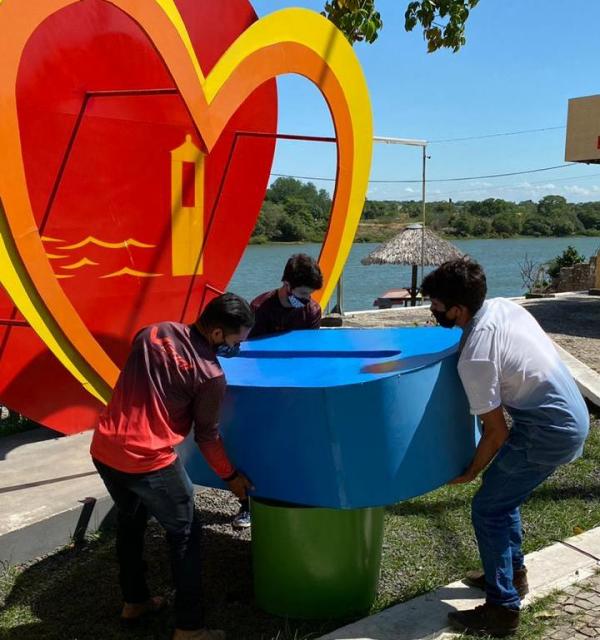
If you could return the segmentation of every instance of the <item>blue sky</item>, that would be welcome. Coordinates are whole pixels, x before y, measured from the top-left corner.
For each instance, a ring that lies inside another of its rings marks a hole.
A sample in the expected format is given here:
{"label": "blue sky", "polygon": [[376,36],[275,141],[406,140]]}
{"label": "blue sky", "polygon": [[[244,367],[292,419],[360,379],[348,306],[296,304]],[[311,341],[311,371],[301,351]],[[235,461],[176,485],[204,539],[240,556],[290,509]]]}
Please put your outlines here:
{"label": "blue sky", "polygon": [[[576,0],[481,0],[467,23],[467,45],[457,54],[445,51],[427,54],[421,31],[404,32],[403,15],[408,0],[378,0],[385,26],[375,44],[354,46],[362,64],[370,90],[376,135],[442,140],[551,127],[544,132],[432,144],[429,148],[428,176],[431,180],[519,171],[563,164],[567,100],[572,97],[600,94],[600,53],[597,49],[600,2]],[[457,183],[429,183],[427,199],[479,199],[498,196],[510,200],[537,200],[547,194],[561,194],[571,201],[600,200],[600,165],[578,165],[545,172],[500,178],[471,180]],[[280,100],[279,131],[289,133],[333,135],[329,114],[320,94],[308,81],[291,75],[278,80]],[[279,142],[272,172],[302,176],[331,177],[335,171],[335,151],[330,144]],[[420,177],[420,149],[375,145],[371,175],[373,180],[408,180]],[[368,197],[372,199],[419,199],[420,184],[371,184]],[[253,5],[260,16],[286,6],[301,6],[320,11],[323,1],[303,0],[289,3],[278,0],[254,0]],[[331,182],[314,181],[317,186],[331,189]]]}

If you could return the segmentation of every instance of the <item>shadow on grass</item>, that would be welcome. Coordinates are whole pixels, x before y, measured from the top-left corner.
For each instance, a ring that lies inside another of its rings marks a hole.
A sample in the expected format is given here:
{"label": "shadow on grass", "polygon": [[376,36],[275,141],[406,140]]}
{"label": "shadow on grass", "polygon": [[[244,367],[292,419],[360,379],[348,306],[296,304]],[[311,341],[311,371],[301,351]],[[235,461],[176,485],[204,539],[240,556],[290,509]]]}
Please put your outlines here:
{"label": "shadow on grass", "polygon": [[594,484],[583,484],[579,486],[559,486],[543,485],[535,491],[535,501],[548,501],[552,502],[573,499],[598,501],[600,497],[600,485]]}
{"label": "shadow on grass", "polygon": [[[18,574],[4,599],[4,606],[0,611],[0,640],[165,640],[171,638],[173,623],[171,608],[149,619],[133,629],[122,629],[119,620],[121,598],[118,586],[114,547],[114,530],[110,515],[98,536],[80,549],[68,548],[34,564]],[[308,640],[337,627],[346,621],[291,621],[266,614],[254,604],[249,540],[216,530],[220,524],[230,523],[232,517],[210,511],[199,510],[204,526],[202,581],[204,588],[207,627],[225,629],[228,638],[237,640]],[[172,594],[167,546],[161,529],[156,524],[148,526],[145,555],[148,566],[148,581],[152,593]]]}
{"label": "shadow on grass", "polygon": [[[401,503],[386,508],[386,512],[399,516],[426,516],[434,519],[441,518],[450,511],[470,507],[470,501],[460,498],[454,499],[450,498],[434,503],[413,501],[405,503]],[[576,499],[597,501],[600,497],[600,484],[594,483],[582,483],[571,486],[556,486],[549,483],[540,485],[535,491],[530,499],[537,502],[544,501],[555,501]]]}
{"label": "shadow on grass", "polygon": [[453,510],[470,508],[470,499],[463,496],[457,496],[457,497],[442,499],[435,502],[412,500],[386,507],[386,512],[398,516],[414,516],[439,517]]}

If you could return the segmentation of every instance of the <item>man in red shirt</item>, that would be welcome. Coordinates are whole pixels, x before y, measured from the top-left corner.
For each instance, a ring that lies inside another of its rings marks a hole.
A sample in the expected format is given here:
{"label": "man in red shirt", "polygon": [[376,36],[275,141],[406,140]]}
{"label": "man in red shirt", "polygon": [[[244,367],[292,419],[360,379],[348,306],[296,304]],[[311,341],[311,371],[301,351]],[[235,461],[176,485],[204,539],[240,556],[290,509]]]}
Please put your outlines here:
{"label": "man in red shirt", "polygon": [[[311,295],[323,286],[323,277],[319,266],[315,260],[306,254],[294,254],[288,260],[284,269],[281,287],[261,294],[252,301],[251,306],[255,314],[255,324],[250,333],[251,338],[280,333],[297,329],[320,329],[322,313],[320,305],[311,299]],[[239,512],[232,522],[234,528],[246,528],[251,526],[251,520],[248,500],[242,500]]]}
{"label": "man in red shirt", "polygon": [[165,530],[170,549],[176,593],[175,600],[176,627],[173,640],[224,640],[224,632],[205,629],[201,609],[200,574],[200,526],[194,509],[193,486],[174,450],[193,428],[195,440],[208,463],[240,500],[246,499],[250,483],[229,461],[218,430],[219,413],[226,386],[225,378],[216,356],[234,356],[241,341],[246,339],[254,321],[254,314],[247,302],[234,294],[227,293],[211,301],[193,325],[170,322],[157,323],[140,331],[134,339],[131,351],[114,389],[112,398],[100,419],[91,444],[93,461],[117,507],[117,529],[116,546],[120,572],[120,583],[125,604],[121,615],[123,621],[132,622],[147,613],[160,609],[165,603],[163,598],[150,596],[144,577],[143,544],[148,517],[153,515]]}

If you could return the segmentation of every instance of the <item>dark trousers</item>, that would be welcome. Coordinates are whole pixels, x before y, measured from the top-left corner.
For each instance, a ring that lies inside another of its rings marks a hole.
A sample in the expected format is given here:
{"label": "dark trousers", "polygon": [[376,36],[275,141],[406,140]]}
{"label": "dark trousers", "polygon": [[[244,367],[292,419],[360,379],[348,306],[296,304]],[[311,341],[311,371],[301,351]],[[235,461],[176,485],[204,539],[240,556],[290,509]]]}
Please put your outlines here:
{"label": "dark trousers", "polygon": [[200,549],[201,527],[194,508],[193,486],[178,458],[174,463],[160,470],[141,474],[124,473],[94,460],[95,465],[117,509],[117,525],[116,548],[120,571],[119,579],[124,601],[128,603],[143,603],[150,597],[145,578],[146,565],[143,560],[144,536],[149,515],[154,516],[164,529],[169,546],[174,584],[176,589],[175,610],[177,628],[190,630],[203,627],[201,604],[201,556]]}

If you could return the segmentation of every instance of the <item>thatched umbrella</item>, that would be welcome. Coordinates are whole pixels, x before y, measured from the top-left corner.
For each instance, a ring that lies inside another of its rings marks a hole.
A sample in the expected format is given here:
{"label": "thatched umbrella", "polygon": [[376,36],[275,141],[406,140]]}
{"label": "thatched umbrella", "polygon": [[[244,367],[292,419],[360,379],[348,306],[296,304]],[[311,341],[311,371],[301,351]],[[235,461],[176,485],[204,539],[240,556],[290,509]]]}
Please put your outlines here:
{"label": "thatched umbrella", "polygon": [[410,224],[392,239],[378,247],[367,256],[361,260],[361,264],[399,264],[412,266],[411,301],[411,307],[416,305],[418,266],[438,266],[447,261],[460,258],[464,255],[459,249],[420,224]]}

